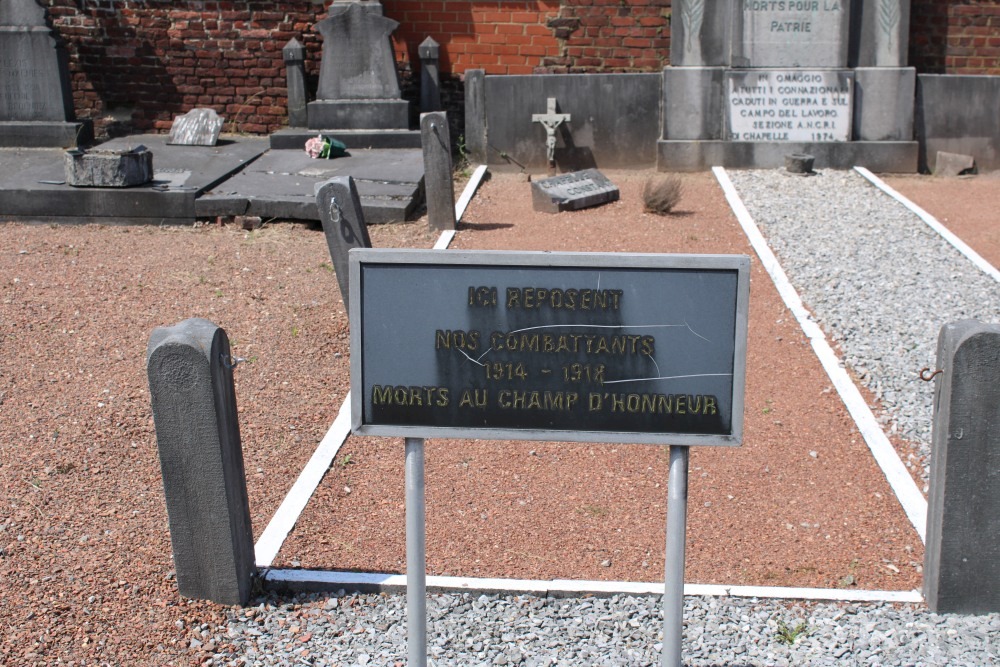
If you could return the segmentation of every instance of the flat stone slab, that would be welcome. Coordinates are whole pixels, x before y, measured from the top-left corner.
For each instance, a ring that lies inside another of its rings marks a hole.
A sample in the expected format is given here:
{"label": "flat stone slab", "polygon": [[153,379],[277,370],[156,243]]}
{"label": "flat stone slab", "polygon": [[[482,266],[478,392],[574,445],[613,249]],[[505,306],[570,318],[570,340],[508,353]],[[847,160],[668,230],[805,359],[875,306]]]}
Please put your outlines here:
{"label": "flat stone slab", "polygon": [[421,148],[421,138],[419,130],[384,129],[379,130],[314,129],[286,128],[270,134],[270,145],[271,149],[304,150],[306,141],[320,134],[339,140],[346,145],[348,149],[364,149]]}
{"label": "flat stone slab", "polygon": [[542,212],[555,213],[586,208],[618,200],[620,195],[619,188],[597,169],[586,169],[532,182],[532,201],[534,210]]}
{"label": "flat stone slab", "polygon": [[267,151],[267,138],[227,137],[213,147],[167,145],[167,135],[141,135],[114,139],[98,147],[109,150],[122,150],[144,144],[154,155],[153,180],[147,184],[116,190],[75,188],[65,183],[64,160],[65,151],[58,149],[30,149],[16,148],[0,149],[0,220],[56,222],[91,222],[157,224],[187,224],[195,221],[195,198]]}
{"label": "flat stone slab", "polygon": [[420,149],[351,150],[349,156],[328,160],[310,158],[303,149],[289,150],[272,150],[234,176],[197,199],[196,208],[199,217],[218,215],[253,215],[319,221],[320,217],[316,208],[315,185],[337,176],[350,176],[354,178],[367,224],[404,221],[422,200],[423,158]]}

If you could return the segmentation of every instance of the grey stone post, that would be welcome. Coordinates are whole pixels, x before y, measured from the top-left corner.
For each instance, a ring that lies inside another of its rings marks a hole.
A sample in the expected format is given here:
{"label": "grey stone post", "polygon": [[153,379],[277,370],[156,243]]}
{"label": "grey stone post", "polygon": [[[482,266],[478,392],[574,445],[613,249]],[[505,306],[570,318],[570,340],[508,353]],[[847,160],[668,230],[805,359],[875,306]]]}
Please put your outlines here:
{"label": "grey stone post", "polygon": [[290,127],[308,127],[307,110],[307,95],[304,62],[305,50],[302,44],[292,37],[283,48],[282,53],[286,68],[287,105],[288,109],[288,122]]}
{"label": "grey stone post", "polygon": [[244,604],[249,600],[255,567],[253,542],[228,337],[223,330],[205,319],[188,319],[174,326],[154,329],[147,347],[147,371],[179,592],[185,597],[210,600],[227,605]]}
{"label": "grey stone post", "polygon": [[464,84],[465,118],[465,144],[472,162],[480,164],[487,164],[487,131],[485,81],[485,71],[481,69],[474,69],[465,71]]}
{"label": "grey stone post", "polygon": [[424,168],[424,180],[428,215],[430,227],[437,230],[452,230],[456,228],[453,176],[453,170],[447,117],[445,112],[422,113],[420,121]]}
{"label": "grey stone post", "polygon": [[938,343],[938,367],[944,371],[938,378],[936,387],[924,576],[924,594],[930,609],[935,612],[970,613],[1000,612],[1000,325],[966,320],[945,325],[941,330]]}
{"label": "grey stone post", "polygon": [[418,47],[418,51],[421,62],[421,112],[432,112],[441,110],[439,59],[440,48],[438,43],[432,38],[428,36]]}
{"label": "grey stone post", "polygon": [[359,195],[352,176],[339,176],[315,185],[316,202],[345,309],[349,313],[349,251],[353,248],[371,248],[371,243],[364,217]]}

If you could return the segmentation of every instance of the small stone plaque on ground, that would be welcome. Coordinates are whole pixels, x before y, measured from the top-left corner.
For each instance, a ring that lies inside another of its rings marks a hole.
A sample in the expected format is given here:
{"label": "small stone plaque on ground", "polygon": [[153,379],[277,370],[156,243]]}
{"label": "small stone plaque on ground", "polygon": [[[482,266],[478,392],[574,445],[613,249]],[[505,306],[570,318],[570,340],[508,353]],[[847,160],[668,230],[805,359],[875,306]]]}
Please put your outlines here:
{"label": "small stone plaque on ground", "polygon": [[203,108],[197,108],[175,118],[171,128],[168,144],[202,146],[216,146],[224,121],[213,109]]}
{"label": "small stone plaque on ground", "polygon": [[849,141],[851,137],[852,123],[853,74],[845,70],[757,70],[726,73],[726,84],[730,137],[732,141],[805,142]]}
{"label": "small stone plaque on ground", "polygon": [[587,169],[532,182],[532,198],[534,210],[543,212],[554,213],[581,209],[619,200],[619,188],[597,169]]}

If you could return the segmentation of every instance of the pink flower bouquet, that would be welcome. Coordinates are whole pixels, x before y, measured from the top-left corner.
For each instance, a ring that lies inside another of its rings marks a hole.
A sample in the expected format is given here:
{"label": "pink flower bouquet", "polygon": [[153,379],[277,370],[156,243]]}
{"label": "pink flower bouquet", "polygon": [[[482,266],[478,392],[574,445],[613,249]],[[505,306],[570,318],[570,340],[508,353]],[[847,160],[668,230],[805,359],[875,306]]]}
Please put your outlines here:
{"label": "pink flower bouquet", "polygon": [[305,147],[306,152],[311,158],[330,159],[346,155],[346,145],[335,139],[318,135],[317,137],[311,138],[306,142]]}

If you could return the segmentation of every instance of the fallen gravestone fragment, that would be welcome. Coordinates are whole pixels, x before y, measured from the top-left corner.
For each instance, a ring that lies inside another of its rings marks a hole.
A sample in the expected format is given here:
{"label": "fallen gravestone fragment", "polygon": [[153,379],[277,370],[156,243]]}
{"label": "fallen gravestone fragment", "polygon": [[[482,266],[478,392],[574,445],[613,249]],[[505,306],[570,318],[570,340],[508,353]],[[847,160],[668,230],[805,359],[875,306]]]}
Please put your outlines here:
{"label": "fallen gravestone fragment", "polygon": [[976,168],[975,161],[973,156],[942,151],[937,151],[934,173],[935,176],[953,177],[965,174],[974,173]]}
{"label": "fallen gravestone fragment", "polygon": [[152,153],[143,145],[125,150],[75,149],[66,152],[64,165],[66,181],[69,185],[77,187],[102,187],[121,188],[149,183],[153,177]]}
{"label": "fallen gravestone fragment", "polygon": [[532,198],[534,210],[542,212],[555,213],[586,208],[618,200],[620,195],[619,188],[597,169],[586,169],[532,182]]}
{"label": "fallen gravestone fragment", "polygon": [[213,146],[217,144],[224,121],[213,109],[205,108],[196,108],[185,114],[179,116],[174,120],[167,143],[174,145],[207,146]]}

